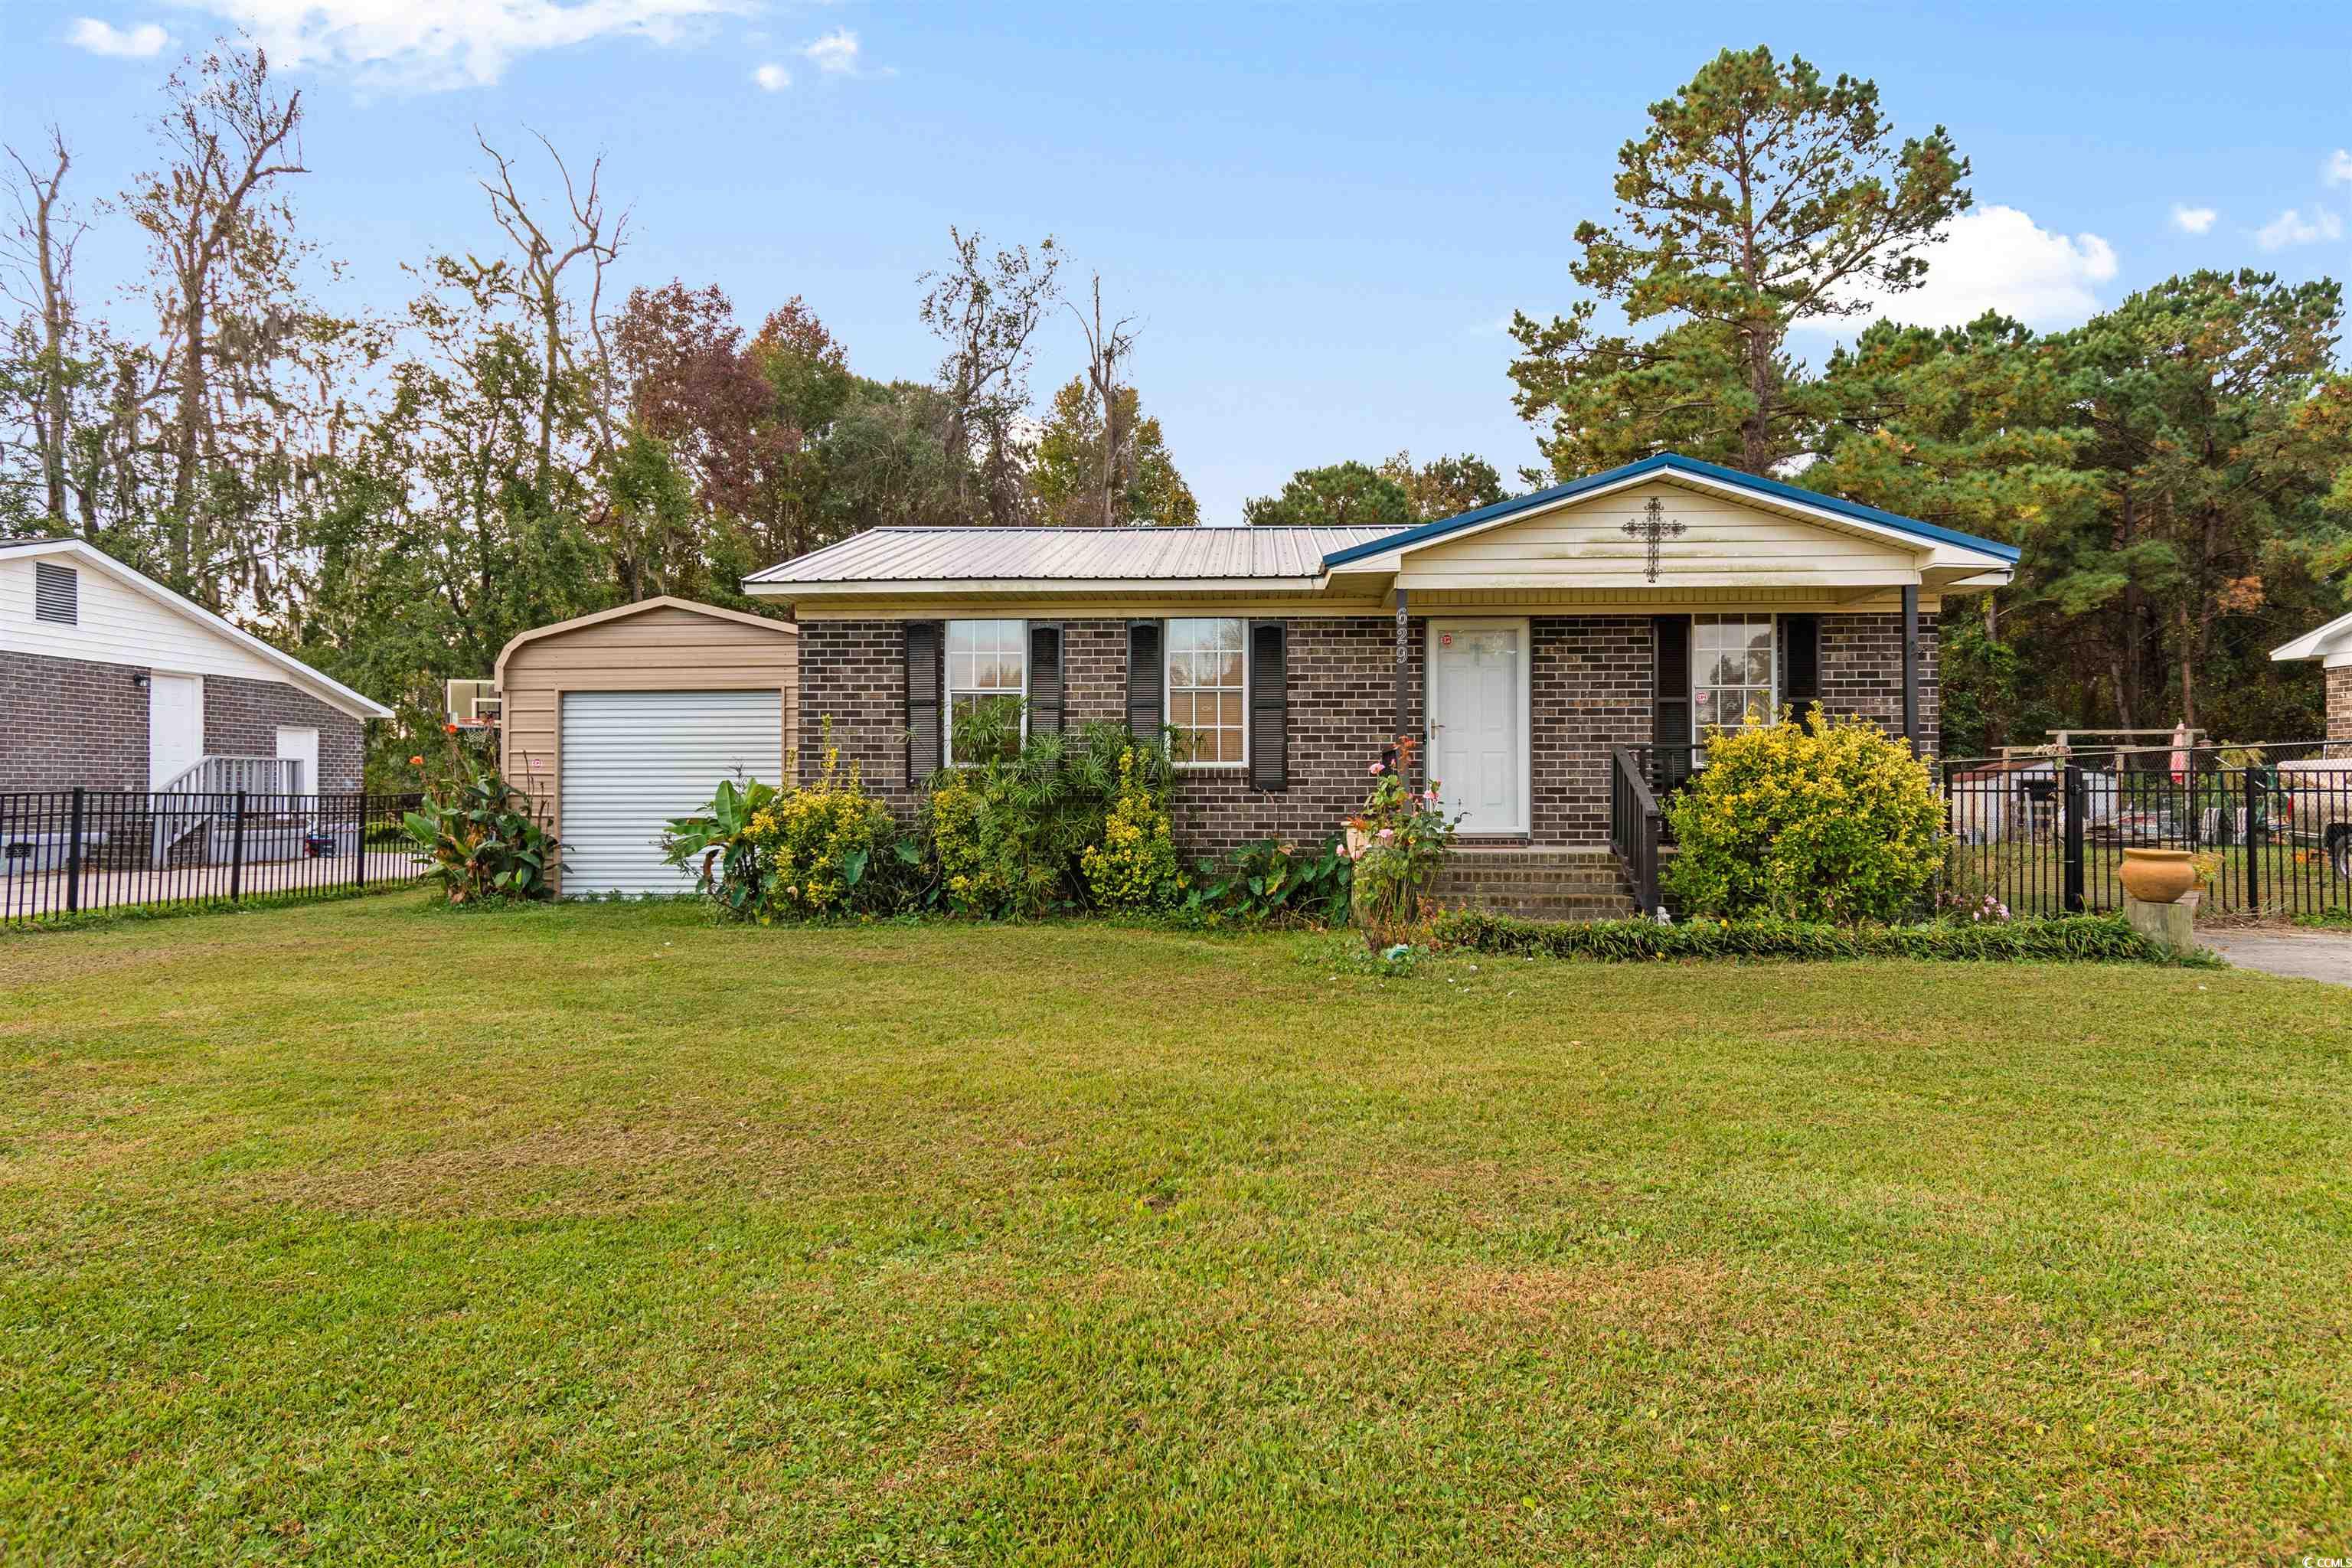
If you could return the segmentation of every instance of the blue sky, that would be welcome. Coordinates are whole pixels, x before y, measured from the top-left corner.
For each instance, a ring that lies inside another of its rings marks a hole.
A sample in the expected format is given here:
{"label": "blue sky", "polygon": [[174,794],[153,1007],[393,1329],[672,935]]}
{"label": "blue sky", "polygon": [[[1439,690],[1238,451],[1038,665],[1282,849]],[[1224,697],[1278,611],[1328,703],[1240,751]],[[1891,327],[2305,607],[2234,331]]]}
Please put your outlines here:
{"label": "blue sky", "polygon": [[[816,6],[713,0],[0,0],[0,138],[26,149],[55,119],[76,146],[81,195],[111,192],[150,159],[142,129],[173,60],[224,26],[249,27],[308,96],[310,176],[296,184],[305,226],[348,270],[323,292],[343,303],[390,310],[408,291],[398,261],[491,245],[472,128],[513,147],[537,129],[574,157],[604,152],[606,190],[635,211],[621,281],[720,283],[747,321],[802,294],[871,376],[928,376],[938,352],[915,318],[916,274],[942,261],[950,223],[1005,241],[1057,235],[1079,276],[1099,269],[1109,303],[1144,320],[1134,374],[1209,521],[1226,521],[1302,465],[1475,450],[1509,472],[1535,452],[1509,402],[1507,316],[1565,307],[1575,224],[1607,215],[1615,149],[1714,50],[1760,42],[1876,81],[1899,132],[1946,124],[1972,163],[1979,215],[1936,253],[1933,284],[1894,313],[1934,320],[1996,304],[2054,328],[2179,268],[2259,264],[2294,278],[2352,271],[2351,13],[2343,5],[2250,8],[2224,22],[2214,6],[1745,5]],[[1040,342],[1038,397],[1076,372],[1082,347],[1066,316]],[[91,242],[84,261],[92,287],[125,277],[136,253],[117,222]]]}

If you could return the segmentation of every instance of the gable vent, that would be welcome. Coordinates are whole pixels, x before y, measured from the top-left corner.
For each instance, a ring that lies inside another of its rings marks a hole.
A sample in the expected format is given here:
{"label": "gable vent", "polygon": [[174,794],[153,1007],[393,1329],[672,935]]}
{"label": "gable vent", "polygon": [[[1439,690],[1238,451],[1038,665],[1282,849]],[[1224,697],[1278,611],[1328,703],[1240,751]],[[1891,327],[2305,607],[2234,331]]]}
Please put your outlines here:
{"label": "gable vent", "polygon": [[66,625],[78,625],[78,573],[75,569],[45,562],[35,562],[35,605],[37,620]]}

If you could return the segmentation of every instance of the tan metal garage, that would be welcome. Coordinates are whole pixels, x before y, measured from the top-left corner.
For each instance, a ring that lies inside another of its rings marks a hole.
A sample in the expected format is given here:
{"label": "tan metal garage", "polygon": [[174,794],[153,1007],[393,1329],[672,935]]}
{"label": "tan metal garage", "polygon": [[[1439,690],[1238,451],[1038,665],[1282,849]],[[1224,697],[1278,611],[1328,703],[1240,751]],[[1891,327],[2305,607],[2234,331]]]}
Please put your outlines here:
{"label": "tan metal garage", "polygon": [[662,864],[656,842],[664,822],[700,806],[720,778],[738,773],[773,784],[793,779],[797,743],[798,628],[791,623],[666,595],[522,633],[501,651],[495,672],[501,705],[501,766],[560,838],[564,866],[557,886],[564,895],[689,891],[691,879]]}

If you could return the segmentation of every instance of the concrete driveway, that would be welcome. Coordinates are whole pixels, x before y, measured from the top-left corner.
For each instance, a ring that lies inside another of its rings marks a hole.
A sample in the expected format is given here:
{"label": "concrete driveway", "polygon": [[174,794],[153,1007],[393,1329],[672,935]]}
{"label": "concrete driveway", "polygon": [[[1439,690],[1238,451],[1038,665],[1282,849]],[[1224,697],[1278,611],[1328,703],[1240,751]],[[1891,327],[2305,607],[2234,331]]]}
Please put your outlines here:
{"label": "concrete driveway", "polygon": [[2202,930],[2197,934],[2200,944],[2221,954],[2231,965],[2276,974],[2352,986],[2352,931],[2325,931],[2274,927]]}

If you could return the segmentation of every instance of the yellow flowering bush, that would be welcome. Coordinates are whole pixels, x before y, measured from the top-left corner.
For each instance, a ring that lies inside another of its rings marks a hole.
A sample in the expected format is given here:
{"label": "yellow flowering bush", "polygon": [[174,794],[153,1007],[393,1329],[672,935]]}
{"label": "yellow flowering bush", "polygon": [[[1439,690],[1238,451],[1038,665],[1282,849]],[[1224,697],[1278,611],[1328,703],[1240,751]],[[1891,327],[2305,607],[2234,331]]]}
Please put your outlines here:
{"label": "yellow flowering bush", "polygon": [[890,850],[898,833],[886,806],[863,792],[861,772],[854,763],[844,774],[836,747],[828,747],[821,777],[810,786],[779,793],[765,809],[754,813],[746,830],[761,852],[767,905],[778,912],[821,915],[847,910],[880,856]]}
{"label": "yellow flowering bush", "polygon": [[670,863],[697,870],[700,885],[722,917],[768,923],[776,917],[866,912],[889,908],[899,894],[893,873],[909,855],[886,806],[864,792],[858,768],[841,769],[838,748],[827,747],[822,776],[810,787],[779,789],[761,783],[723,781],[704,812],[668,823],[664,842]]}
{"label": "yellow flowering bush", "polygon": [[1161,910],[1174,902],[1181,884],[1164,787],[1155,789],[1137,766],[1137,754],[1131,747],[1119,755],[1118,789],[1106,821],[1102,843],[1086,847],[1081,856],[1082,868],[1097,907],[1118,910]]}
{"label": "yellow flowering bush", "polygon": [[1942,859],[1944,808],[1926,766],[1911,755],[1906,743],[1865,720],[1832,720],[1816,708],[1811,727],[1788,720],[1706,736],[1706,766],[1663,805],[1677,850],[1661,874],[1662,888],[1686,914],[1737,918],[1769,915],[1810,921],[1893,921],[1908,918],[1927,904]]}

